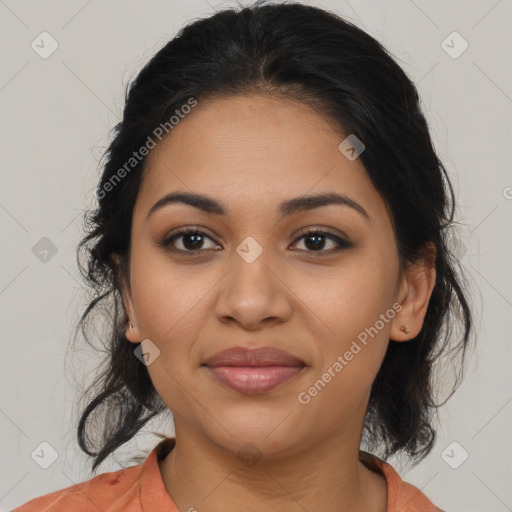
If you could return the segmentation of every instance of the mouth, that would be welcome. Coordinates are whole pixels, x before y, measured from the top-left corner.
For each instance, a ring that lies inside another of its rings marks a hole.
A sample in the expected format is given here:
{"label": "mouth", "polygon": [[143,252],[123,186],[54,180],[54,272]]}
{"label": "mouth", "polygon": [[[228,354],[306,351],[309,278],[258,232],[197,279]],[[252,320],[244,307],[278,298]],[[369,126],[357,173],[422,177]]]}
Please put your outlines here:
{"label": "mouth", "polygon": [[289,381],[305,370],[306,366],[305,362],[286,352],[273,347],[264,347],[256,349],[247,349],[243,347],[236,347],[216,353],[206,360],[203,365],[217,382],[232,389],[244,394],[257,394],[269,391]]}

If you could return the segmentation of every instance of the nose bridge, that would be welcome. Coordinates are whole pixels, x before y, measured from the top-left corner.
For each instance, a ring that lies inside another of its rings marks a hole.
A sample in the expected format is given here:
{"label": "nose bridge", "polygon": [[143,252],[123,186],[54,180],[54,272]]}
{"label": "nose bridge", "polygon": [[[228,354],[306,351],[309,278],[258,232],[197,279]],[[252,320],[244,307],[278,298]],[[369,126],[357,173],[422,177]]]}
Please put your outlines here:
{"label": "nose bridge", "polygon": [[264,246],[264,236],[258,236],[261,243],[251,236],[247,236],[236,248],[233,255],[235,267],[232,271],[236,274],[232,278],[235,282],[235,286],[242,287],[249,287],[248,291],[254,295],[261,292],[266,293],[270,292],[269,287],[274,289],[275,283],[275,279],[274,272],[271,270],[273,258],[273,253],[272,246],[268,245]]}
{"label": "nose bridge", "polygon": [[276,269],[279,265],[271,246],[264,249],[254,237],[247,237],[236,248],[232,255],[233,261],[233,266],[229,274],[223,282],[216,306],[216,314],[220,317],[231,317],[247,327],[251,324],[255,325],[260,321],[270,317],[281,317],[281,321],[289,315],[291,309],[285,286],[276,274]]}

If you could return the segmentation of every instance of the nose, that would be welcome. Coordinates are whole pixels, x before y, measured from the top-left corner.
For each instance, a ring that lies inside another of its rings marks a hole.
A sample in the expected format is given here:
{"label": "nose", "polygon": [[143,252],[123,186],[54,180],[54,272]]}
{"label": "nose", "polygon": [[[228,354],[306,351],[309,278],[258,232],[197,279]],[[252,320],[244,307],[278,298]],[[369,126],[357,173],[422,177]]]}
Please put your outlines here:
{"label": "nose", "polygon": [[224,323],[235,322],[247,330],[257,330],[263,327],[284,322],[290,319],[292,312],[292,301],[293,293],[287,284],[283,270],[276,261],[271,258],[271,250],[265,250],[254,259],[250,258],[246,259],[234,253],[233,266],[219,284],[219,293],[215,304],[214,311],[219,321]]}

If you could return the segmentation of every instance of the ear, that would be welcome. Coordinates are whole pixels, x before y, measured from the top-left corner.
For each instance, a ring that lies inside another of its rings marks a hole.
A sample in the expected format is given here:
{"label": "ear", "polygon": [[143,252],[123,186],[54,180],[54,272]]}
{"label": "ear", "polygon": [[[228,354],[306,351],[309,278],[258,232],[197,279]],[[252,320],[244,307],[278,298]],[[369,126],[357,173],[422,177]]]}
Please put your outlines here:
{"label": "ear", "polygon": [[[110,256],[113,262],[116,275],[116,280],[121,289],[123,304],[124,309],[128,318],[128,322],[125,327],[126,329],[126,338],[131,342],[136,343],[140,343],[140,336],[137,317],[135,311],[130,284],[127,280],[122,268],[122,264],[121,257],[117,254],[114,253]],[[130,328],[129,324],[130,324],[134,327]]]}
{"label": "ear", "polygon": [[[397,298],[402,307],[393,320],[390,336],[393,341],[406,341],[412,339],[418,335],[421,330],[430,299],[436,280],[435,257],[436,259],[436,247],[432,242],[428,242],[425,247],[422,258],[413,264],[409,264],[402,277]],[[402,324],[410,331],[406,333],[401,330]]]}

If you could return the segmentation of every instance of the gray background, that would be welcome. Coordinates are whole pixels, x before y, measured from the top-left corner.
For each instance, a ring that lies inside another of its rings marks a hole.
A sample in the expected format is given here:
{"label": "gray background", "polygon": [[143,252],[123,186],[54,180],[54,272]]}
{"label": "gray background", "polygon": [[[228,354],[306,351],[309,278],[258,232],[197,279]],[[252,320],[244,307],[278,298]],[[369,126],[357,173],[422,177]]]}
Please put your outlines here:
{"label": "gray background", "polygon": [[[65,354],[72,331],[86,302],[74,258],[84,209],[92,205],[94,187],[99,175],[98,161],[109,140],[109,130],[120,118],[126,82],[187,21],[213,13],[215,7],[234,4],[202,0],[158,1],[0,1],[2,63],[0,75],[2,165],[0,199],[2,257],[0,269],[0,297],[2,336],[0,423],[0,512],[8,510],[35,497],[87,479],[86,459],[76,445],[74,399],[80,387],[91,381],[97,357],[86,348],[76,356]],[[503,512],[512,509],[512,457],[511,314],[512,310],[511,255],[512,184],[511,167],[511,1],[453,1],[351,1],[304,2],[332,9],[356,23],[390,49],[409,75],[417,83],[437,150],[455,184],[462,241],[457,250],[468,273],[477,310],[477,347],[461,388],[441,410],[438,440],[432,453],[413,470],[391,460],[404,479],[418,486],[435,503],[450,512]],[[152,428],[172,436],[168,417],[152,424],[100,468],[100,472],[115,470],[130,453],[152,449],[158,440],[146,432]],[[46,470],[34,461],[31,453],[52,453],[42,442],[48,442],[59,456]],[[46,30],[59,46],[47,59],[30,47],[33,40],[47,51],[51,41],[38,36]],[[455,59],[464,42],[449,35],[456,30],[470,46]],[[46,236],[56,248],[56,254],[40,252],[49,245]],[[469,457],[456,469],[451,468],[463,459],[464,449]]]}

